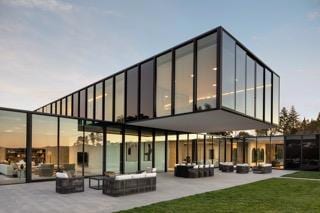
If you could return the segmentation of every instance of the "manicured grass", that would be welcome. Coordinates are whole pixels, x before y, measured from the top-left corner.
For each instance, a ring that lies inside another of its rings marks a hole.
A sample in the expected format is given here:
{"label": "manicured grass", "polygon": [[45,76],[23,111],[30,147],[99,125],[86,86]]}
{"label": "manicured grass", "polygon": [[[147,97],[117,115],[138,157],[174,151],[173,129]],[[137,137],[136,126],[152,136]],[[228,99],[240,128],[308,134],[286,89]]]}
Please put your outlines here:
{"label": "manicured grass", "polygon": [[165,213],[176,212],[190,213],[197,212],[251,212],[314,212],[320,212],[320,185],[319,181],[288,179],[273,178],[266,180],[244,185],[226,189],[191,196],[169,201],[158,203],[143,207],[132,209],[124,212],[161,212]]}
{"label": "manicured grass", "polygon": [[320,179],[320,171],[298,171],[300,172],[296,172],[291,174],[284,175],[283,177],[287,177],[302,178],[316,179]]}

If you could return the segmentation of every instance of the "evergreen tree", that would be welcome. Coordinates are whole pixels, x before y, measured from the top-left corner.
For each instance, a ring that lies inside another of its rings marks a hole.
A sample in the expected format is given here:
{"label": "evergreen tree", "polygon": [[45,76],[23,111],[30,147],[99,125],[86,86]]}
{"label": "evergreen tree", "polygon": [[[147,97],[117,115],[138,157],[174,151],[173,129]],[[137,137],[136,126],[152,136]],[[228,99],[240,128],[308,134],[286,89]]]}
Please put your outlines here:
{"label": "evergreen tree", "polygon": [[298,130],[300,125],[299,119],[299,115],[295,109],[294,105],[293,107],[292,105],[289,113],[288,116],[287,124],[289,129],[288,128],[289,132],[287,133],[291,134],[295,134]]}
{"label": "evergreen tree", "polygon": [[289,134],[288,119],[288,112],[286,108],[284,107],[283,107],[280,112],[279,119],[278,131],[285,135]]}

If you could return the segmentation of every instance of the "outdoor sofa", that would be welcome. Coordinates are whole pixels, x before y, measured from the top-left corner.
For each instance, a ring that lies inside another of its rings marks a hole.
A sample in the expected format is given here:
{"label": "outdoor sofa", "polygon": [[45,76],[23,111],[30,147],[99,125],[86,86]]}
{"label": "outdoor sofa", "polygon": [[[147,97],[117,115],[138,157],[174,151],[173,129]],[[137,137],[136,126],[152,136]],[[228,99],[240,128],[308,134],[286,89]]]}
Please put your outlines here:
{"label": "outdoor sofa", "polygon": [[271,164],[267,164],[261,163],[263,164],[258,164],[258,165],[253,167],[252,171],[254,172],[252,173],[260,174],[271,173],[272,171],[272,166]]}
{"label": "outdoor sofa", "polygon": [[70,177],[65,173],[56,173],[56,192],[62,194],[67,194],[72,193],[83,192],[84,190],[84,177],[80,176],[76,177]]}
{"label": "outdoor sofa", "polygon": [[236,167],[236,172],[240,174],[244,174],[248,173],[250,169],[248,164],[237,164]]}
{"label": "outdoor sofa", "polygon": [[192,178],[196,178],[213,176],[214,174],[214,165],[208,165],[210,164],[202,165],[190,164],[184,165],[186,164],[175,165],[175,170],[174,175],[177,177]]}
{"label": "outdoor sofa", "polygon": [[233,162],[220,162],[220,163],[219,167],[222,172],[233,172],[234,170],[234,166]]}

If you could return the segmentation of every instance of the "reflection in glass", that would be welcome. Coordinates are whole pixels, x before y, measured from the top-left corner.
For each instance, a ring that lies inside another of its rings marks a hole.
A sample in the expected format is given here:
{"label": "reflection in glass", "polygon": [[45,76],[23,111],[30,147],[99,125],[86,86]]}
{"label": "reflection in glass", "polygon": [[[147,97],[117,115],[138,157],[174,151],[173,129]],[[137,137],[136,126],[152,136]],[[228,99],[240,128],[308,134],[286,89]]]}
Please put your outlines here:
{"label": "reflection in glass", "polygon": [[84,152],[81,157],[84,167],[84,174],[85,176],[96,175],[100,175],[102,174],[102,170],[103,156],[102,158],[103,152],[103,132],[101,127],[95,126],[91,126],[87,121],[87,125],[85,128],[84,148]]}
{"label": "reflection in glass", "polygon": [[263,67],[258,64],[256,64],[256,118],[263,120],[263,100],[264,82],[264,74]]}
{"label": "reflection in glass", "polygon": [[79,123],[77,119],[72,119],[60,118],[60,139],[59,144],[60,142],[59,151],[59,168],[64,171],[70,172],[76,175],[82,175],[82,165],[83,163],[80,157],[81,157],[83,150],[83,133],[81,123]]}
{"label": "reflection in glass", "polygon": [[107,129],[107,134],[106,139],[107,137],[106,157],[106,171],[112,171],[118,173],[120,173],[120,149],[122,142],[122,138],[121,129],[109,127]]}
{"label": "reflection in glass", "polygon": [[273,123],[275,124],[279,124],[279,109],[280,91],[280,79],[277,75],[273,74]]}
{"label": "reflection in glass", "polygon": [[198,40],[197,45],[197,110],[203,110],[217,107],[216,106],[216,92],[217,84],[216,80],[217,68],[217,38],[216,33]]}
{"label": "reflection in glass", "polygon": [[87,91],[87,118],[93,119],[94,105],[94,90],[93,86],[92,86],[88,88]]}
{"label": "reflection in glass", "polygon": [[145,170],[149,167],[150,169],[152,166],[152,149],[153,151],[152,144],[153,139],[152,134],[152,132],[144,131],[142,131],[141,134],[141,148],[140,146],[141,152],[141,163],[140,168],[141,170]]}
{"label": "reflection in glass", "polygon": [[193,71],[193,43],[192,43],[180,48],[175,51],[175,114],[190,112],[193,110],[193,76],[194,78]]}
{"label": "reflection in glass", "polygon": [[272,86],[271,77],[271,73],[270,71],[266,69],[265,72],[265,121],[267,122],[271,122],[271,92]]}
{"label": "reflection in glass", "polygon": [[86,90],[84,89],[85,90],[81,90],[80,93],[80,117],[81,117],[85,118],[86,116],[86,108],[85,110],[86,106]]}
{"label": "reflection in glass", "polygon": [[116,76],[115,94],[115,121],[118,122],[124,122],[124,91],[125,93],[124,86],[124,73],[122,73]]}
{"label": "reflection in glass", "polygon": [[197,137],[197,148],[196,146],[197,152],[197,162],[198,164],[202,164],[206,163],[204,161],[204,135],[202,135],[198,134]]}
{"label": "reflection in glass", "polygon": [[179,139],[178,144],[179,142],[178,149],[178,155],[179,159],[178,162],[179,164],[186,163],[191,163],[192,161],[192,147],[191,142],[189,146],[188,135],[189,134],[179,134]]}
{"label": "reflection in glass", "polygon": [[105,80],[105,111],[104,120],[108,121],[112,121],[113,120],[112,116],[113,118],[113,78],[112,78]]}
{"label": "reflection in glass", "polygon": [[224,32],[223,34],[222,55],[222,105],[231,109],[235,109],[235,100],[234,96],[235,88],[235,41],[229,36]]}
{"label": "reflection in glass", "polygon": [[125,134],[125,147],[124,151],[125,169],[125,173],[135,173],[138,169],[138,132],[134,130],[126,129]]}
{"label": "reflection in glass", "polygon": [[247,68],[246,87],[246,114],[250,116],[254,117],[255,109],[255,86],[255,63],[253,59],[248,56],[247,57]]}
{"label": "reflection in glass", "polygon": [[61,115],[65,116],[66,114],[66,98],[63,98],[61,101]]}
{"label": "reflection in glass", "polygon": [[95,107],[95,119],[100,120],[102,120],[102,109],[103,105],[102,107],[103,97],[103,90],[102,92],[103,87],[103,83],[101,82],[95,85],[96,92],[95,90],[95,102],[96,100]]}
{"label": "reflection in glass", "polygon": [[57,115],[61,115],[61,101],[60,100],[58,101],[57,102],[56,108],[57,106],[56,110],[57,114],[56,112]]}
{"label": "reflection in glass", "polygon": [[155,167],[157,170],[158,171],[164,171],[165,169],[165,136],[163,132],[156,132],[155,143]]}
{"label": "reflection in glass", "polygon": [[157,117],[171,115],[171,96],[172,84],[171,86],[172,80],[172,56],[171,52],[157,58],[157,80],[156,87],[157,85],[156,92],[156,113]]}
{"label": "reflection in glass", "polygon": [[127,114],[126,121],[132,121],[137,119],[138,117],[138,67],[135,67],[127,71],[127,82],[126,80],[127,86],[127,96],[126,94],[127,102]]}
{"label": "reflection in glass", "polygon": [[73,115],[74,117],[78,117],[79,116],[78,112],[79,113],[78,107],[79,103],[78,100],[79,102],[78,96],[79,98],[79,93],[74,93],[73,96]]}
{"label": "reflection in glass", "polygon": [[141,119],[152,118],[153,116],[153,100],[154,94],[153,96],[154,86],[154,60],[151,60],[141,65],[140,84],[140,99],[141,97],[140,104],[140,117]]}
{"label": "reflection in glass", "polygon": [[53,117],[38,115],[32,115],[32,180],[41,179],[55,178],[55,173],[58,167],[58,159],[57,128],[57,118]]}
{"label": "reflection in glass", "polygon": [[245,113],[246,107],[246,92],[245,94],[246,88],[246,53],[242,48],[237,45],[236,48],[236,95],[236,110],[242,113]]}
{"label": "reflection in glass", "polygon": [[25,182],[26,172],[26,114],[22,113],[0,110],[0,185],[3,184],[20,183]]}
{"label": "reflection in glass", "polygon": [[67,99],[67,116],[71,116],[72,114],[72,96],[68,96]]}
{"label": "reflection in glass", "polygon": [[51,104],[51,112],[52,114],[56,114],[56,103],[55,102]]}

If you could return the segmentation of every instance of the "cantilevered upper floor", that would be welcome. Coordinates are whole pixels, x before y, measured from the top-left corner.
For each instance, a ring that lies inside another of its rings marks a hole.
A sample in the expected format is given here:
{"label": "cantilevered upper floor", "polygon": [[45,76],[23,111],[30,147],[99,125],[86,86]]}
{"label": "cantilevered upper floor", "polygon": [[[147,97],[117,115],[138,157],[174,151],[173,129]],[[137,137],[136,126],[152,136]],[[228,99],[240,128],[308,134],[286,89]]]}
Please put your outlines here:
{"label": "cantilevered upper floor", "polygon": [[214,132],[232,130],[269,128],[279,123],[280,77],[275,72],[258,58],[221,26],[189,40],[121,71],[42,107],[35,111],[65,116],[85,118],[90,120],[126,123],[139,126],[191,132]]}

